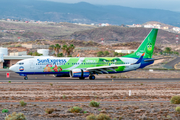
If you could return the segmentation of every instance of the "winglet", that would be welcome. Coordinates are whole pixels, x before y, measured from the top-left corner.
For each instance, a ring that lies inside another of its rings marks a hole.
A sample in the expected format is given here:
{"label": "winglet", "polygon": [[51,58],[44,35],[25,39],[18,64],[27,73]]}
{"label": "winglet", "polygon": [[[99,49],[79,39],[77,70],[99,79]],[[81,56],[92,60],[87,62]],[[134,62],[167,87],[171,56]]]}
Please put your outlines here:
{"label": "winglet", "polygon": [[79,53],[76,57],[78,57],[76,58],[80,57]]}
{"label": "winglet", "polygon": [[146,53],[143,53],[136,63],[132,63],[134,64],[138,64],[141,63],[142,60],[145,54]]}

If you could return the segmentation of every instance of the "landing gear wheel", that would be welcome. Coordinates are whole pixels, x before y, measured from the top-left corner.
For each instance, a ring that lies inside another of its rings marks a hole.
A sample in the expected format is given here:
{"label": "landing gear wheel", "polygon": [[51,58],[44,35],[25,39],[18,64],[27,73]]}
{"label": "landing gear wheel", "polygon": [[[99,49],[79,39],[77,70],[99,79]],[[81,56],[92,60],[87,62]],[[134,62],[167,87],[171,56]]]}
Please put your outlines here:
{"label": "landing gear wheel", "polygon": [[28,80],[28,77],[26,76],[25,75],[24,80]]}
{"label": "landing gear wheel", "polygon": [[95,80],[95,76],[93,75],[91,76],[89,76],[90,81],[91,80]]}
{"label": "landing gear wheel", "polygon": [[80,80],[84,80],[86,78],[84,77],[79,77]]}

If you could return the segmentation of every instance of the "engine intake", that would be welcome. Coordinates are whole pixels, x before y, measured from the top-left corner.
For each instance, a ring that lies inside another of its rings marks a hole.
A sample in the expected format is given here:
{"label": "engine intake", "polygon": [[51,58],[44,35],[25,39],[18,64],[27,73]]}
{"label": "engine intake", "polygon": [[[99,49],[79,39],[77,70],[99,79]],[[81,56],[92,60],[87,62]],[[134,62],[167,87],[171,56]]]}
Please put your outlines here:
{"label": "engine intake", "polygon": [[89,77],[90,74],[89,71],[88,71],[81,69],[74,69],[70,71],[70,77],[82,77],[80,78],[85,77]]}

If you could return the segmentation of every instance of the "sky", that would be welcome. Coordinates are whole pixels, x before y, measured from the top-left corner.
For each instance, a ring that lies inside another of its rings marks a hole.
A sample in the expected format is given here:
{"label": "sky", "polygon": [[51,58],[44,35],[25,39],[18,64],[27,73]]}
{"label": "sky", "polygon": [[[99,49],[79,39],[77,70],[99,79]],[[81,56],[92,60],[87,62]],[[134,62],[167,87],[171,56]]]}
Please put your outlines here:
{"label": "sky", "polygon": [[60,2],[67,3],[72,3],[83,2],[87,2],[92,4],[103,5],[117,5],[129,7],[138,8],[145,8],[160,9],[167,10],[176,11],[180,12],[180,0],[47,0],[50,1]]}

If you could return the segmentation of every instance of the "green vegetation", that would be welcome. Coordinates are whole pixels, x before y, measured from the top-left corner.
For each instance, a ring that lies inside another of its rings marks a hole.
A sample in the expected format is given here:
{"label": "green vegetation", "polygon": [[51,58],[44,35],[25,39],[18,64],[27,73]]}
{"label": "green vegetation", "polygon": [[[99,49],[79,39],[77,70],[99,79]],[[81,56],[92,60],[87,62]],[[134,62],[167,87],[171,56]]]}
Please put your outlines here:
{"label": "green vegetation", "polygon": [[89,104],[89,106],[94,107],[99,107],[100,103],[99,101],[99,103],[95,101],[91,101]]}
{"label": "green vegetation", "polygon": [[86,117],[86,120],[111,120],[111,119],[108,115],[104,114],[100,113],[102,114],[100,114],[96,116],[93,114],[90,115]]}
{"label": "green vegetation", "polygon": [[67,96],[63,95],[63,99],[66,99],[66,97]]}
{"label": "green vegetation", "polygon": [[8,109],[4,109],[3,108],[2,113],[8,113],[10,111]]}
{"label": "green vegetation", "polygon": [[15,47],[22,47],[22,45],[18,44],[19,45],[15,45]]}
{"label": "green vegetation", "polygon": [[[73,52],[73,51],[75,48],[76,47],[72,44],[71,43],[68,47],[65,43],[62,47],[58,44],[54,44],[56,45],[50,45],[49,50],[54,50],[56,52],[56,56],[59,57],[64,57],[64,55],[69,57],[73,57],[71,56]],[[63,53],[59,53],[60,48],[61,49],[63,50]]]}
{"label": "green vegetation", "polygon": [[172,105],[173,104],[180,104],[180,96],[173,96],[170,101]]}
{"label": "green vegetation", "polygon": [[33,53],[34,52],[29,52],[28,55],[32,55]]}
{"label": "green vegetation", "polygon": [[60,53],[56,56],[59,57],[64,57],[63,53]]}
{"label": "green vegetation", "polygon": [[100,113],[102,114],[100,114],[95,118],[98,120],[111,120],[111,119],[108,115],[104,114]]}
{"label": "green vegetation", "polygon": [[17,113],[15,112],[5,117],[5,120],[27,120],[24,114],[22,113]]}
{"label": "green vegetation", "polygon": [[53,46],[55,53],[56,51],[56,56],[58,56],[59,52],[59,51],[61,48],[62,47],[58,44],[55,44],[54,48]]}
{"label": "green vegetation", "polygon": [[72,57],[72,55],[68,55],[67,57]]}
{"label": "green vegetation", "polygon": [[166,47],[164,51],[159,52],[160,55],[179,55],[179,52],[175,51],[172,51],[170,47]]}
{"label": "green vegetation", "polygon": [[63,54],[64,54],[69,57],[71,57],[69,56],[73,54],[72,53],[75,48],[76,47],[72,44],[68,45],[70,46],[64,45],[63,46],[62,51],[63,49]]}
{"label": "green vegetation", "polygon": [[86,120],[96,120],[96,116],[93,114],[92,114],[88,116],[87,115]]}
{"label": "green vegetation", "polygon": [[108,51],[104,51],[104,56],[108,56],[110,53]]}
{"label": "green vegetation", "polygon": [[28,55],[35,56],[42,56],[42,54],[37,53],[39,52],[35,52],[33,53],[34,52],[29,52]]}
{"label": "green vegetation", "polygon": [[178,106],[177,108],[176,106],[176,110],[179,114],[180,112],[180,106]]}
{"label": "green vegetation", "polygon": [[[125,55],[129,55],[124,53],[119,53],[115,52],[113,53],[114,57],[120,57]],[[131,53],[133,53],[132,51]]]}
{"label": "green vegetation", "polygon": [[98,53],[97,51],[97,57],[105,57],[109,55],[110,53],[108,51],[104,51],[103,53],[103,51],[99,51]]}
{"label": "green vegetation", "polygon": [[86,111],[82,112],[85,114],[88,112]]}
{"label": "green vegetation", "polygon": [[20,106],[26,106],[28,104],[26,103],[22,100],[18,103],[20,103]]}
{"label": "green vegetation", "polygon": [[47,114],[52,114],[54,111],[54,109],[52,108],[46,108],[45,111]]}
{"label": "green vegetation", "polygon": [[52,85],[54,84],[50,83],[51,86],[54,86]]}
{"label": "green vegetation", "polygon": [[117,76],[111,75],[110,77],[116,79],[114,78],[119,78]]}
{"label": "green vegetation", "polygon": [[39,52],[35,52],[31,54],[33,55],[31,56],[42,56],[42,54],[37,53]]}
{"label": "green vegetation", "polygon": [[68,110],[72,113],[80,113],[82,110],[83,109],[77,106],[75,106],[71,108]]}
{"label": "green vegetation", "polygon": [[8,83],[11,83],[11,81],[8,81]]}
{"label": "green vegetation", "polygon": [[170,47],[166,47],[165,50],[166,53],[170,53],[171,52],[171,48]]}

